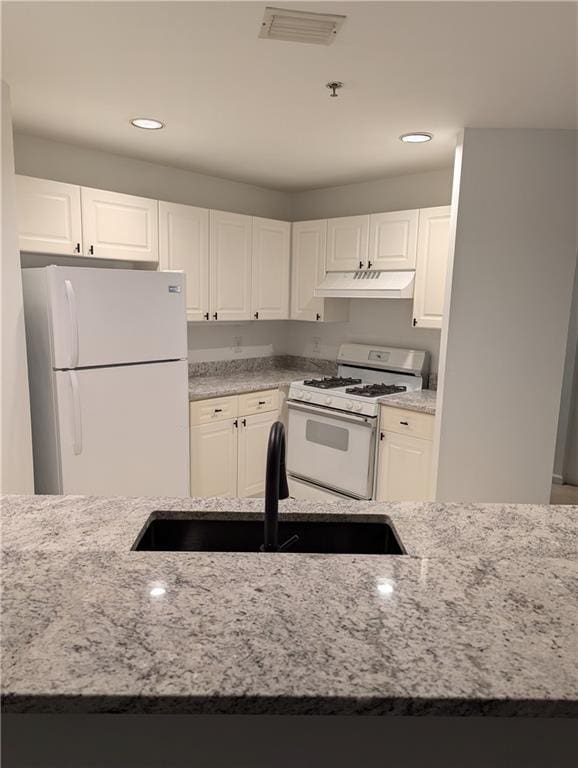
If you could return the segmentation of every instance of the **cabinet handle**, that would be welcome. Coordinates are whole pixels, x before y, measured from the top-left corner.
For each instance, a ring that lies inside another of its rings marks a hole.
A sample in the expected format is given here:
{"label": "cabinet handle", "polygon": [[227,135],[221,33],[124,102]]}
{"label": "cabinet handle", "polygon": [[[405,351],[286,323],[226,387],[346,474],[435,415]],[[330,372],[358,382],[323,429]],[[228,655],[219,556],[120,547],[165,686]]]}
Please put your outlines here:
{"label": "cabinet handle", "polygon": [[380,441],[383,441],[385,439],[385,435],[384,432],[380,432]]}
{"label": "cabinet handle", "polygon": [[407,426],[409,426],[409,423],[406,421],[399,421],[400,425]]}
{"label": "cabinet handle", "polygon": [[94,254],[94,247],[92,244],[89,248],[89,254],[92,255]]}
{"label": "cabinet handle", "polygon": [[218,318],[218,314],[216,311],[213,315],[213,319],[217,320]]}
{"label": "cabinet handle", "polygon": [[416,318],[413,318],[413,325],[414,327],[417,326],[418,322]]}
{"label": "cabinet handle", "polygon": [[209,312],[205,312],[207,313],[204,313],[204,318],[207,320],[209,320]]}
{"label": "cabinet handle", "polygon": [[215,408],[214,411],[214,413],[218,413],[222,412],[223,409],[219,408]]}
{"label": "cabinet handle", "polygon": [[238,428],[238,421],[236,418],[233,423],[234,427],[237,428]]}
{"label": "cabinet handle", "polygon": [[363,262],[361,261],[359,261],[359,269],[362,269],[363,267]]}
{"label": "cabinet handle", "polygon": [[245,418],[241,420],[243,421],[241,422],[244,427],[246,427],[247,423],[246,419]]}
{"label": "cabinet handle", "polygon": [[74,250],[76,253],[80,253],[81,250],[80,243],[77,243],[74,249]]}
{"label": "cabinet handle", "polygon": [[316,315],[316,319],[317,321],[321,320],[321,316],[320,313],[317,313]]}
{"label": "cabinet handle", "polygon": [[258,311],[254,313],[254,317],[255,319],[259,319],[259,313]]}
{"label": "cabinet handle", "polygon": [[372,265],[372,263],[373,262],[369,261],[367,267],[369,269],[371,269]]}
{"label": "cabinet handle", "polygon": [[266,403],[266,401],[258,401],[258,405],[265,405]]}

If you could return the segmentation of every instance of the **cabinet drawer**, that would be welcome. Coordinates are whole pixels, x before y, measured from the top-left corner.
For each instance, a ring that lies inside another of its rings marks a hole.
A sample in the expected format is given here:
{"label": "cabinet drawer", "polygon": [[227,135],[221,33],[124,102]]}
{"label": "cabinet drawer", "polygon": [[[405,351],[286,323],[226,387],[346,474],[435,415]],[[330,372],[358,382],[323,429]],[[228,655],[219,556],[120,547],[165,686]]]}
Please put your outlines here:
{"label": "cabinet drawer", "polygon": [[277,389],[271,390],[250,393],[239,396],[239,416],[246,416],[261,412],[274,411],[278,410],[279,406],[279,394]]}
{"label": "cabinet drawer", "polygon": [[381,406],[381,431],[389,431],[401,434],[407,434],[426,439],[433,439],[435,415],[421,413],[388,406]]}
{"label": "cabinet drawer", "polygon": [[193,426],[226,420],[238,416],[238,399],[236,395],[199,401],[194,401],[190,403],[190,425]]}

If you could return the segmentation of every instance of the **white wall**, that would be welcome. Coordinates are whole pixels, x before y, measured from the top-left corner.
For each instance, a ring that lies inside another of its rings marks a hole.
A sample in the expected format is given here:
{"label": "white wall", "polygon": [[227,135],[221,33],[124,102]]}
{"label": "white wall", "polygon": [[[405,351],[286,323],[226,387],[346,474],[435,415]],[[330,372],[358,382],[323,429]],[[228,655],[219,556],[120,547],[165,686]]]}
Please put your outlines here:
{"label": "white wall", "polygon": [[285,193],[148,162],[106,152],[16,133],[14,141],[16,173],[52,179],[70,183],[159,199],[166,201],[286,220],[290,219],[290,196]]}
{"label": "white wall", "polygon": [[197,362],[264,357],[285,353],[287,330],[287,324],[282,321],[254,321],[241,323],[228,322],[216,324],[210,323],[188,323],[188,338],[189,362]]}
{"label": "white wall", "polygon": [[450,202],[452,179],[452,168],[382,179],[372,181],[294,193],[291,197],[291,217],[293,221],[381,212],[391,210],[399,210],[446,205]]}
{"label": "white wall", "polygon": [[289,354],[330,359],[335,359],[340,344],[346,342],[373,343],[381,345],[422,349],[428,351],[431,357],[430,370],[437,371],[438,367],[440,332],[434,329],[420,329],[412,327],[412,300],[351,299],[350,305],[349,323],[317,323],[293,321],[289,325],[289,331],[285,344],[285,351]]}
{"label": "white wall", "polygon": [[576,133],[572,131],[465,129],[461,173],[456,176],[457,196],[454,202],[455,249],[449,318],[442,332],[439,394],[440,416],[434,447],[438,462],[436,499],[445,501],[516,502],[548,503],[549,499],[576,254]]}
{"label": "white wall", "polygon": [[1,351],[1,453],[0,492],[5,493],[34,493],[30,411],[23,311],[22,287],[16,225],[15,206],[14,162],[10,94],[8,86],[2,81],[1,150],[1,168],[2,176],[1,191],[2,249],[0,257],[2,346]]}

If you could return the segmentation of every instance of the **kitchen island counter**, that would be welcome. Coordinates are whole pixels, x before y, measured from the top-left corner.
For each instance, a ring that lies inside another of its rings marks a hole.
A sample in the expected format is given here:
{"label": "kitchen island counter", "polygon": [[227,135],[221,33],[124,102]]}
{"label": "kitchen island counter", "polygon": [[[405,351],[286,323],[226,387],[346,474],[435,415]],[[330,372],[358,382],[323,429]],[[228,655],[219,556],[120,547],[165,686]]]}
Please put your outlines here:
{"label": "kitchen island counter", "polygon": [[255,518],[261,515],[262,500],[218,499],[150,499],[15,496],[2,498],[4,568],[2,694],[4,712],[97,713],[309,714],[559,716],[578,715],[578,690],[573,598],[576,576],[576,507],[491,505],[282,502],[282,514],[291,518],[389,520],[408,552],[405,556],[136,552],[131,549],[151,515]]}

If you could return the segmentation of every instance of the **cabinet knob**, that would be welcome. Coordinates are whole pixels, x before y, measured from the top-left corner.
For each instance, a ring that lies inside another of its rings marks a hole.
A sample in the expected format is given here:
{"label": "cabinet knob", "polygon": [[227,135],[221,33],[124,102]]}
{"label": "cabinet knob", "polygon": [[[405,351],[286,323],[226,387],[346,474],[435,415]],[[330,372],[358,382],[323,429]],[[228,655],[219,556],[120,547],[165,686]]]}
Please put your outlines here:
{"label": "cabinet knob", "polygon": [[213,314],[213,319],[217,320],[218,318],[218,313],[216,312],[214,313]]}

